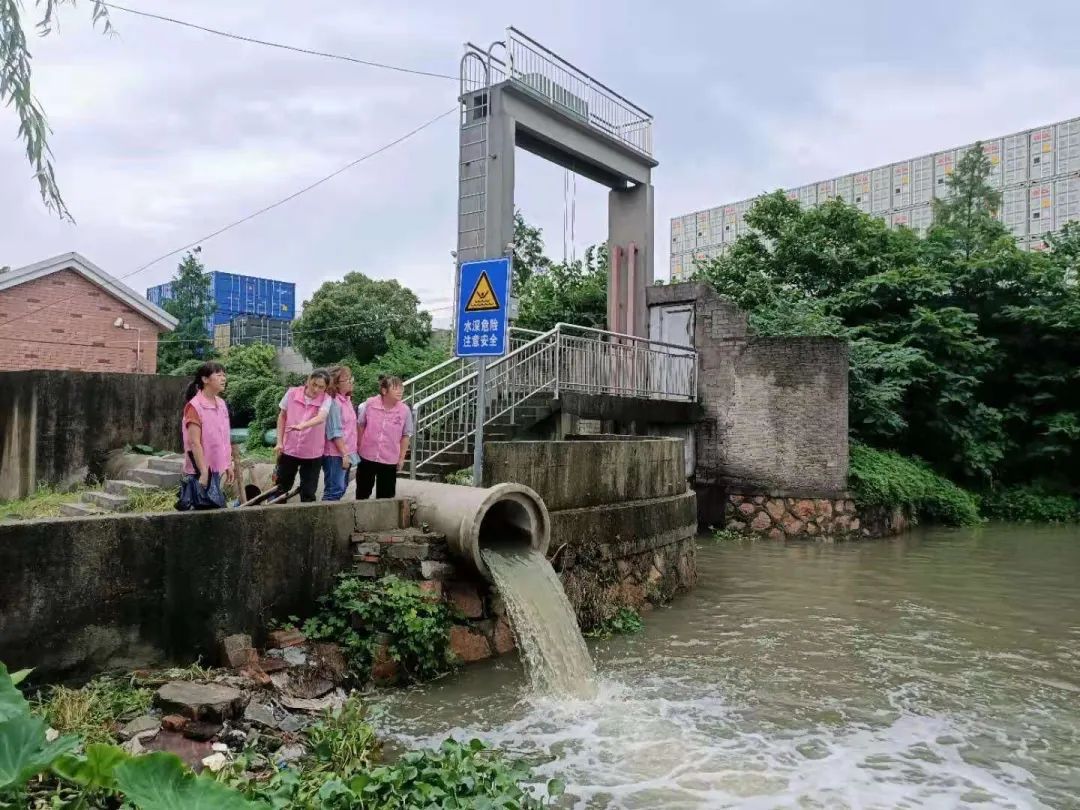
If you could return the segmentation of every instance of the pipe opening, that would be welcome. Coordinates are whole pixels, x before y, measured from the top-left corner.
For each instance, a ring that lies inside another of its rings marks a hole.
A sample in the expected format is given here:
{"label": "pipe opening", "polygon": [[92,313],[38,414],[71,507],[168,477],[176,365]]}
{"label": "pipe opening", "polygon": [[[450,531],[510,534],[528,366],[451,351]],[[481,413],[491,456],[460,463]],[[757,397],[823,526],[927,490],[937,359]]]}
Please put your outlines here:
{"label": "pipe opening", "polygon": [[497,501],[489,507],[482,517],[479,529],[478,542],[479,549],[495,549],[499,550],[526,549],[539,546],[541,529],[537,524],[536,515],[525,503],[515,499],[504,498]]}

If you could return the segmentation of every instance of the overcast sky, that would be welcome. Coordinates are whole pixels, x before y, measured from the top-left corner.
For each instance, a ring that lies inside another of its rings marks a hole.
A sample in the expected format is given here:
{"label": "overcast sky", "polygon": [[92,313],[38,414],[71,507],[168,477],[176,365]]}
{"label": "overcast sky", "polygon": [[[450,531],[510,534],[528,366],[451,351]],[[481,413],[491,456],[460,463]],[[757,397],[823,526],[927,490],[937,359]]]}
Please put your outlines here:
{"label": "overcast sky", "polygon": [[[678,214],[1080,115],[1080,2],[1045,0],[1035,8],[991,0],[893,3],[769,0],[698,2],[472,2],[325,0],[127,0],[126,5],[248,35],[441,73],[456,74],[463,41],[489,44],[514,24],[655,115],[657,276],[667,277],[669,219]],[[61,11],[61,29],[46,39],[33,38],[35,91],[50,116],[59,184],[78,225],[63,223],[44,209],[25,159],[13,110],[0,110],[0,265],[18,266],[75,249],[117,277],[300,188],[455,105],[456,81],[402,74],[248,45],[115,11],[116,38],[93,32],[86,2]],[[296,281],[302,301],[322,283],[354,270],[409,285],[443,322],[452,280],[456,201],[456,118],[452,115],[409,140],[298,199],[202,245],[207,268]],[[519,151],[516,201],[528,219],[544,227],[549,254],[561,259],[563,248],[563,171]],[[577,183],[576,249],[606,238],[606,192],[580,177]],[[138,290],[169,279],[177,263],[174,257],[126,280]]]}

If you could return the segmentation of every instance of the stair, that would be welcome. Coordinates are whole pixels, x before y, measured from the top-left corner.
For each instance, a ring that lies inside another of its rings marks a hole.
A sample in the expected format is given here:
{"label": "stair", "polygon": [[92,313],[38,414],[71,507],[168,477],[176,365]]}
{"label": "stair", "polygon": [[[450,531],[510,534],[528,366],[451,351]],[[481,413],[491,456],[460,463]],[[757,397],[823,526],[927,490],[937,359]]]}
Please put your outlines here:
{"label": "stair", "polygon": [[147,464],[147,469],[180,474],[183,470],[183,457],[178,455],[171,455],[162,457],[149,457]]}
{"label": "stair", "polygon": [[103,491],[90,491],[82,494],[82,502],[89,503],[111,512],[122,511],[125,506],[129,503],[129,498],[124,495],[118,495]]}
{"label": "stair", "polygon": [[182,477],[180,471],[174,472],[150,468],[129,470],[123,474],[127,480],[146,484],[156,488],[168,489],[178,487]]}
{"label": "stair", "polygon": [[101,515],[106,514],[105,510],[91,504],[75,502],[59,504],[59,510],[61,515],[75,517],[84,517]]}
{"label": "stair", "polygon": [[105,492],[110,494],[122,496],[129,496],[138,492],[148,492],[157,490],[159,488],[148,484],[137,481],[125,480],[107,480],[105,484]]}

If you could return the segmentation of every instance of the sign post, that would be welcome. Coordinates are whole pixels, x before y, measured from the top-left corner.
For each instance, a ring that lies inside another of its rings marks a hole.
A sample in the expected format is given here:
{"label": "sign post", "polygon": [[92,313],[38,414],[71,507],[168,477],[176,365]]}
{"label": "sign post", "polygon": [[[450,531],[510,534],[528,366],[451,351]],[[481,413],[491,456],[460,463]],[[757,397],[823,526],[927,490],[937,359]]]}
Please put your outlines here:
{"label": "sign post", "polygon": [[476,417],[473,468],[474,485],[479,486],[482,480],[483,439],[486,405],[486,358],[504,356],[509,344],[508,324],[510,283],[510,258],[505,258],[465,262],[460,265],[455,332],[455,354],[462,358],[476,358],[477,388]]}

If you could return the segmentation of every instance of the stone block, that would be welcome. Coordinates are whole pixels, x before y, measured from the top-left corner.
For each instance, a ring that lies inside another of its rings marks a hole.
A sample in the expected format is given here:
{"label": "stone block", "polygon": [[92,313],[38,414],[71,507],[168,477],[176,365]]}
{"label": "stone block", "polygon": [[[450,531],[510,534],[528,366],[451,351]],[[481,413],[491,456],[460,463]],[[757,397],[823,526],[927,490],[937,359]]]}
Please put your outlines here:
{"label": "stone block", "polygon": [[503,655],[515,650],[516,644],[510,626],[505,617],[501,616],[495,626],[492,639],[497,655]]}
{"label": "stone block", "polygon": [[372,555],[379,556],[382,547],[376,542],[365,542],[354,544],[353,549],[354,554],[359,556]]}
{"label": "stone block", "polygon": [[160,720],[150,715],[145,715],[136,718],[123,726],[119,732],[118,736],[120,740],[126,741],[138,736],[151,732],[155,732],[160,728],[162,724]]}
{"label": "stone block", "polygon": [[800,520],[805,521],[815,515],[816,511],[814,501],[807,499],[802,499],[797,501],[792,509],[793,514]]}
{"label": "stone block", "polygon": [[456,575],[456,570],[452,564],[426,560],[421,563],[421,576],[425,579],[434,579],[445,580]]}
{"label": "stone block", "polygon": [[190,718],[175,714],[170,714],[161,718],[161,727],[166,730],[173,733],[181,733],[186,726],[190,722]]}
{"label": "stone block", "polygon": [[284,628],[270,631],[267,637],[267,646],[271,648],[282,648],[298,646],[306,642],[306,638],[298,629],[292,628]]}
{"label": "stone block", "polygon": [[451,650],[462,662],[467,663],[486,659],[491,657],[491,650],[487,638],[480,633],[469,627],[460,625],[455,625],[451,628],[449,637]]}
{"label": "stone block", "polygon": [[445,584],[444,589],[445,599],[466,618],[474,619],[483,617],[483,602],[479,595],[476,586],[465,583],[458,582]]}
{"label": "stone block", "polygon": [[827,517],[832,515],[833,508],[832,507],[832,501],[828,499],[816,499],[814,503],[816,514]]}
{"label": "stone block", "polygon": [[179,714],[195,720],[216,722],[237,717],[243,709],[246,701],[243,695],[238,689],[218,683],[178,682],[168,683],[159,688],[155,696],[155,702],[164,712]]}
{"label": "stone block", "polygon": [[754,531],[761,532],[772,526],[772,521],[768,513],[764,511],[760,511],[754,518],[749,527]]}
{"label": "stone block", "polygon": [[258,655],[253,646],[251,635],[243,634],[233,634],[222,639],[219,645],[222,665],[231,668],[240,668],[258,663]]}
{"label": "stone block", "polygon": [[438,601],[442,599],[443,595],[443,582],[436,580],[426,580],[419,583],[420,590],[424,592],[430,601]]}
{"label": "stone block", "polygon": [[754,503],[744,502],[738,505],[738,512],[745,516],[751,516],[756,510]]}
{"label": "stone block", "polygon": [[367,578],[376,578],[379,574],[378,564],[371,562],[358,561],[354,563],[353,571],[357,576]]}
{"label": "stone block", "polygon": [[802,533],[805,524],[800,520],[792,515],[786,515],[782,521],[782,526],[785,533],[790,536],[796,536]]}
{"label": "stone block", "polygon": [[407,542],[401,542],[389,546],[386,550],[386,554],[388,558],[398,560],[422,560],[428,557],[429,551],[429,545],[425,543]]}
{"label": "stone block", "polygon": [[388,639],[382,639],[377,646],[373,656],[371,676],[375,684],[381,686],[387,686],[397,683],[400,677],[400,664],[390,655]]}
{"label": "stone block", "polygon": [[785,536],[783,531],[777,528],[773,528],[768,534],[769,539],[776,541],[779,540],[783,540]]}
{"label": "stone block", "polygon": [[782,500],[776,499],[771,499],[765,505],[765,509],[771,518],[779,523],[786,513],[785,505]]}

